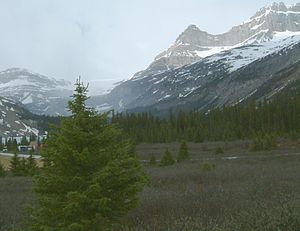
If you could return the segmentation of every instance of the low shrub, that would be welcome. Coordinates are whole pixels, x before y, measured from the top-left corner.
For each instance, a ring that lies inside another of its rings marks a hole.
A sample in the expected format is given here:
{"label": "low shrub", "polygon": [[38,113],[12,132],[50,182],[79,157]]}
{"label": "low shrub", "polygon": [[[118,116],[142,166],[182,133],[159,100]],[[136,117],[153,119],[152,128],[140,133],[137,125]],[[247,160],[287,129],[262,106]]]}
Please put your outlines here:
{"label": "low shrub", "polygon": [[151,166],[155,166],[157,162],[156,158],[154,154],[151,154],[150,158],[149,163]]}
{"label": "low shrub", "polygon": [[265,150],[266,151],[271,150],[277,147],[277,141],[275,137],[275,136],[267,134],[263,135],[257,135],[252,141],[250,148],[251,151],[261,151]]}
{"label": "low shrub", "polygon": [[202,165],[202,169],[204,172],[208,172],[214,170],[215,168],[215,164],[213,164],[208,161],[204,161]]}
{"label": "low shrub", "polygon": [[218,149],[217,147],[214,153],[214,154],[219,155],[220,154],[224,154],[224,151],[222,147],[218,147]]}

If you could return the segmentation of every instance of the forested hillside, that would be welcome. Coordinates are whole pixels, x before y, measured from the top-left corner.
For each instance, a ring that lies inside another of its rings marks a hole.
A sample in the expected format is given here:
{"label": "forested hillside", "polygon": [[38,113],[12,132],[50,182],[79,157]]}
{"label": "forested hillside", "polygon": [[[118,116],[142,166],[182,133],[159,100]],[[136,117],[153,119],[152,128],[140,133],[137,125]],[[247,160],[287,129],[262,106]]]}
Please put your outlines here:
{"label": "forested hillside", "polygon": [[270,134],[278,136],[290,135],[297,136],[300,130],[300,93],[295,94],[282,94],[275,97],[270,101],[266,101],[256,103],[252,101],[242,104],[238,104],[214,109],[207,113],[197,111],[187,112],[181,112],[175,115],[171,111],[168,118],[159,118],[148,113],[132,114],[113,114],[112,122],[118,122],[126,132],[135,139],[136,143],[145,142],[165,142],[178,141],[183,139],[188,141],[197,142],[210,141],[231,140],[253,138],[261,134]]}

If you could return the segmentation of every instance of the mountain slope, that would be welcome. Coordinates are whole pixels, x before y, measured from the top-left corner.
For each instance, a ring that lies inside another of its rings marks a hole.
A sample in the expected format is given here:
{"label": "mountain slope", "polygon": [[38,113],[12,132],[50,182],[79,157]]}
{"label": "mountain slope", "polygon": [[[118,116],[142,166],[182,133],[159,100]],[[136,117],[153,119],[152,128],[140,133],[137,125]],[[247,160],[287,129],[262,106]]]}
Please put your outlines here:
{"label": "mountain slope", "polygon": [[[210,75],[206,78],[198,79],[199,69],[205,68],[206,63],[198,63],[185,67],[186,73],[189,73],[189,79],[181,80],[181,85],[185,86],[182,91],[185,92],[185,95],[167,94],[168,97],[149,104],[139,105],[132,107],[132,111],[141,111],[150,110],[157,114],[167,114],[172,107],[173,111],[196,109],[206,111],[216,107],[238,103],[250,99],[261,100],[265,98],[271,98],[279,92],[294,85],[300,78],[299,72],[300,56],[300,42],[291,47],[282,49],[275,53],[270,54],[243,67],[233,72],[222,72],[222,68],[213,74]],[[177,77],[179,79],[183,76],[182,73],[177,73],[174,71],[167,74],[163,77],[167,81],[170,76],[178,74]],[[176,86],[168,89],[168,92],[176,92]],[[222,62],[218,62],[214,64],[222,66]],[[198,87],[191,87],[194,85]],[[197,79],[196,81],[191,79]],[[167,86],[173,86],[171,84]]]}
{"label": "mountain slope", "polygon": [[[97,105],[99,109],[113,108],[118,111],[151,108],[157,110],[167,110],[171,107],[193,108],[203,110],[208,110],[213,107],[239,102],[251,96],[263,85],[272,85],[272,76],[281,70],[297,63],[300,58],[298,50],[300,39],[300,3],[287,8],[282,2],[263,8],[247,21],[238,26],[233,27],[230,31],[220,35],[213,35],[200,31],[196,26],[189,26],[187,30],[180,35],[173,46],[158,56],[148,69],[139,73],[116,87],[108,94],[91,101],[91,105]],[[195,60],[193,64],[184,65]],[[265,91],[263,95],[272,94]],[[246,78],[250,79],[246,81],[240,81]],[[157,64],[163,62],[164,66]],[[249,73],[252,73],[250,78]]]}
{"label": "mountain slope", "polygon": [[38,114],[49,114],[53,115],[66,114],[65,108],[67,104],[68,98],[72,93],[72,87],[70,83],[66,81],[62,80],[58,80],[34,73],[29,71],[25,69],[16,68],[12,68],[0,72],[0,95],[14,100],[23,104],[32,112]]}
{"label": "mountain slope", "polygon": [[26,135],[28,136],[32,134],[36,135],[40,132],[36,129],[36,122],[31,120],[26,120],[22,118],[22,115],[27,112],[24,108],[13,101],[2,97],[0,97],[0,136],[3,137],[17,137],[21,136]]}

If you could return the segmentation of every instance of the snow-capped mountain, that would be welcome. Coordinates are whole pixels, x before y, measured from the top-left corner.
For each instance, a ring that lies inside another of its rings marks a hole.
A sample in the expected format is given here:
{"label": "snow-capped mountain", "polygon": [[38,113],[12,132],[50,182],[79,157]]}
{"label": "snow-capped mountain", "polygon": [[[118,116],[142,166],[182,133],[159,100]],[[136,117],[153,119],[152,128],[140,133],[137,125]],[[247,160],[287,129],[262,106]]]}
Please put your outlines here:
{"label": "snow-capped mountain", "polygon": [[[92,100],[92,105],[97,105],[99,109],[113,108],[119,111],[146,108],[156,110],[167,110],[171,107],[186,107],[207,110],[211,108],[241,101],[255,95],[256,92],[260,92],[260,96],[274,94],[279,90],[274,88],[272,92],[261,92],[260,86],[275,86],[273,77],[283,70],[297,64],[300,59],[299,45],[300,41],[300,4],[287,7],[282,3],[275,3],[267,7],[260,9],[253,17],[223,34],[217,35],[212,35],[199,29],[194,25],[189,26],[176,40],[172,46],[157,56],[152,64],[145,70],[137,73],[130,79],[117,86],[108,94]],[[284,87],[297,79],[288,79],[286,83],[282,83]]]}
{"label": "snow-capped mountain", "polygon": [[11,137],[11,136],[15,137],[24,136],[24,135],[28,136],[32,134],[37,135],[39,134],[39,131],[35,128],[35,124],[34,121],[31,121],[23,119],[22,116],[23,115],[25,110],[13,101],[12,100],[1,97],[0,98],[0,137]]}
{"label": "snow-capped mountain", "polygon": [[70,96],[72,95],[72,89],[73,87],[70,82],[63,80],[58,80],[51,78],[29,71],[25,69],[17,68],[12,68],[0,72],[0,96],[2,96],[23,104],[32,112],[38,114],[44,114],[57,115],[66,113],[65,109]]}
{"label": "snow-capped mountain", "polygon": [[261,9],[252,17],[248,20],[239,25],[234,27],[226,33],[215,35],[202,31],[195,25],[188,26],[186,30],[178,36],[174,44],[157,56],[154,61],[145,71],[139,72],[132,77],[137,78],[153,73],[161,72],[182,66],[223,51],[230,49],[239,44],[246,43],[251,44],[270,40],[273,36],[273,32],[293,31],[292,32],[300,31],[300,3],[287,8],[284,3],[274,3],[271,5]]}

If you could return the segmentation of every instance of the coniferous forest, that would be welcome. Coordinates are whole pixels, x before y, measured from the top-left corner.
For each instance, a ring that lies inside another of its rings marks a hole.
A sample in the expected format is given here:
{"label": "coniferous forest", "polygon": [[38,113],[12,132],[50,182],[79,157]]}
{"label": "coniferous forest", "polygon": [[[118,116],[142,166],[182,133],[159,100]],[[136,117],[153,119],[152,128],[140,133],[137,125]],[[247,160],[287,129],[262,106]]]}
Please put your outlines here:
{"label": "coniferous forest", "polygon": [[168,118],[160,118],[149,113],[121,113],[113,114],[112,121],[117,123],[138,143],[144,142],[151,143],[171,142],[183,140],[193,142],[216,141],[228,141],[242,139],[252,139],[258,136],[267,134],[274,136],[292,136],[297,137],[300,130],[300,94],[291,95],[287,94],[281,94],[270,100],[264,100],[260,102],[250,101],[243,103],[214,109],[206,113],[200,111],[180,112],[175,115],[171,110]]}

